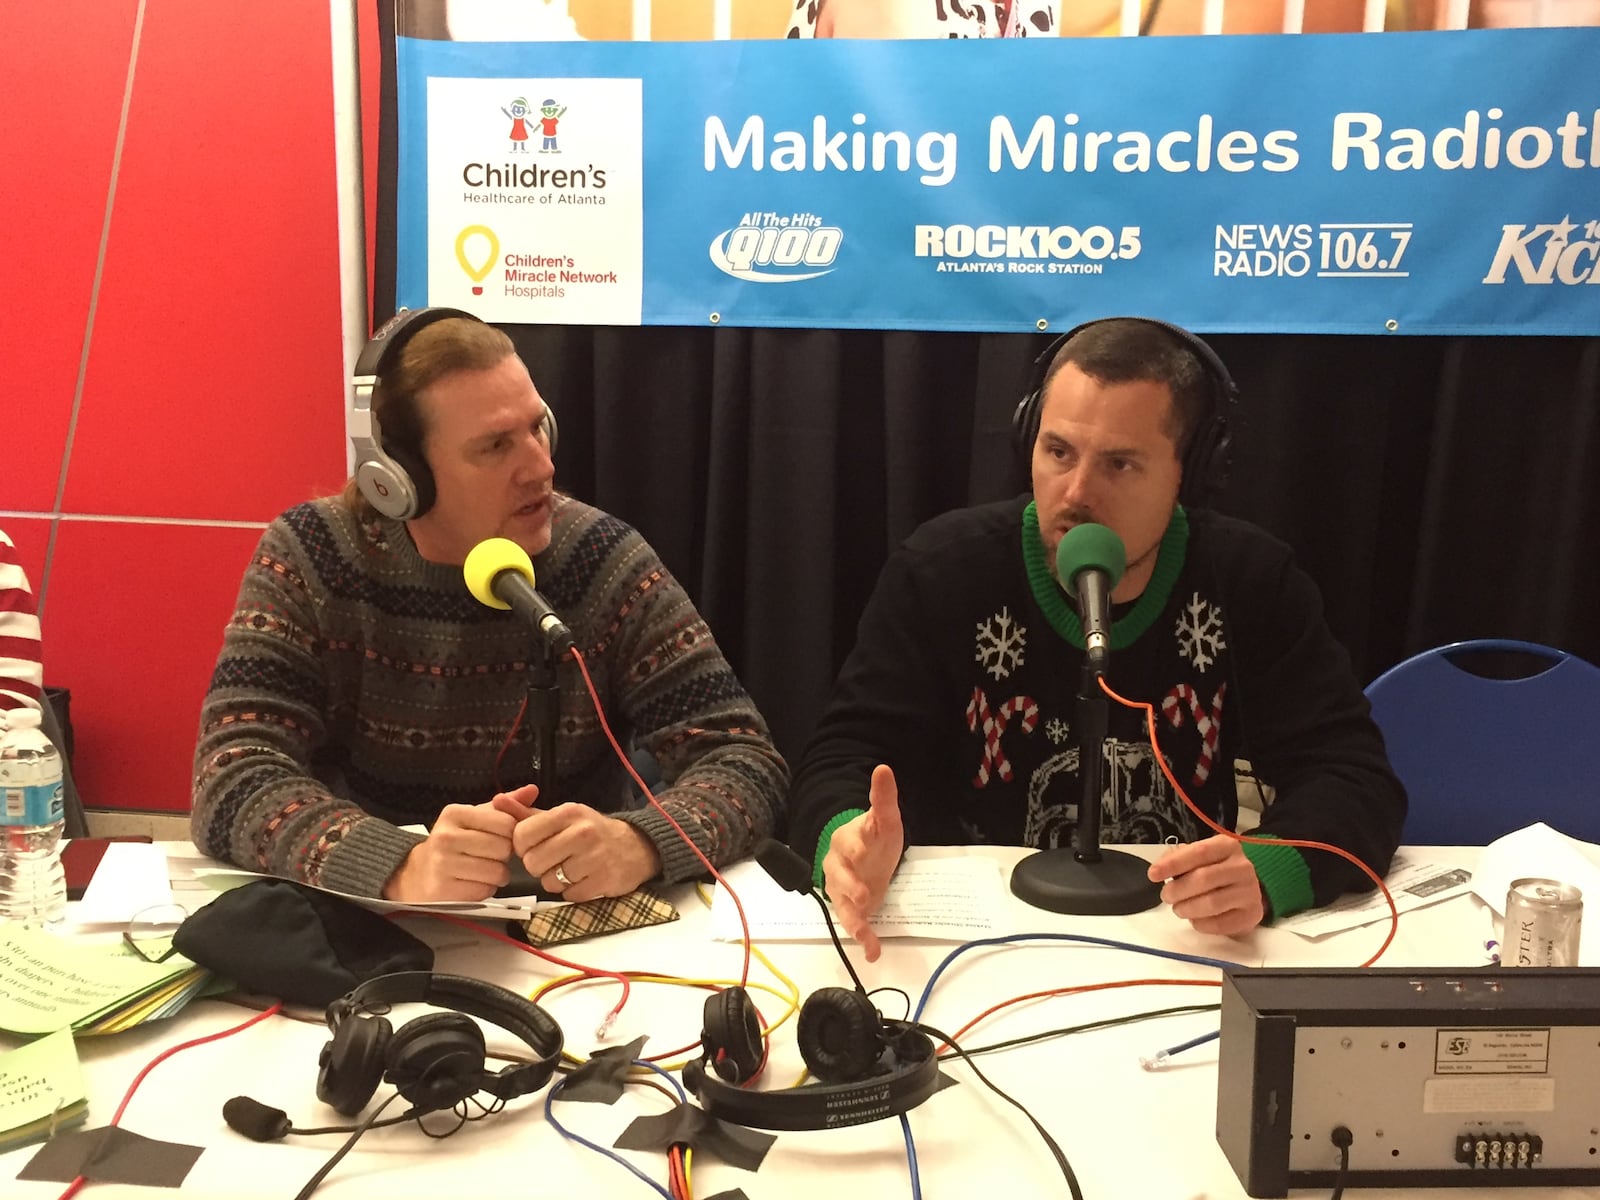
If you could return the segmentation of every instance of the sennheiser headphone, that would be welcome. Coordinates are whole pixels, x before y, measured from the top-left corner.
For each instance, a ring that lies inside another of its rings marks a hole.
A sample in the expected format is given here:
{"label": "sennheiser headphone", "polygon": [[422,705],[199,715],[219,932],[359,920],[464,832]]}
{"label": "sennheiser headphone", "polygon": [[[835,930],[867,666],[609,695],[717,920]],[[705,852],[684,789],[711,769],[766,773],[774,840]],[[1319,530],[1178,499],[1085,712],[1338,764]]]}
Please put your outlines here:
{"label": "sennheiser headphone", "polygon": [[772,1130],[821,1130],[860,1124],[909,1112],[942,1086],[933,1040],[909,1022],[883,1019],[865,993],[840,987],[822,988],[808,997],[800,1012],[796,1039],[803,1059],[818,1083],[768,1092],[742,1088],[760,1069],[765,1059],[756,1009],[743,987],[729,987],[707,998],[703,1009],[702,1059],[692,1061],[683,1068],[683,1081],[709,1116],[736,1124]]}
{"label": "sennheiser headphone", "polygon": [[[375,332],[363,349],[354,368],[350,434],[354,452],[356,481],[363,496],[382,515],[398,520],[409,520],[424,515],[437,499],[434,479],[419,446],[385,444],[371,404],[385,373],[393,368],[408,341],[426,326],[451,317],[480,322],[473,314],[446,306],[411,310],[403,308]],[[545,404],[543,426],[551,454],[555,454],[558,432],[553,410]]]}
{"label": "sennheiser headphone", "polygon": [[[537,1004],[499,986],[471,978],[419,971],[391,973],[371,979],[328,1006],[325,1016],[333,1037],[320,1052],[316,1096],[348,1117],[365,1108],[381,1081],[392,1083],[418,1114],[449,1109],[480,1091],[504,1101],[527,1095],[545,1086],[554,1074],[564,1044],[558,1024]],[[534,1062],[512,1064],[494,1073],[486,1069],[484,1032],[470,1017],[477,1017],[512,1033],[538,1055]],[[367,1015],[367,1009],[414,1001],[457,1011],[419,1016],[394,1029],[385,1017]]]}
{"label": "sennheiser headphone", "polygon": [[1044,381],[1057,355],[1076,334],[1107,320],[1132,320],[1166,331],[1191,352],[1200,365],[1209,385],[1206,409],[1193,432],[1183,459],[1179,501],[1189,508],[1209,505],[1226,486],[1231,463],[1231,441],[1229,415],[1238,399],[1238,389],[1224,364],[1212,348],[1196,335],[1179,326],[1147,317],[1102,318],[1081,324],[1050,342],[1035,360],[1023,395],[1012,416],[1013,441],[1024,464],[1030,463],[1042,416]]}

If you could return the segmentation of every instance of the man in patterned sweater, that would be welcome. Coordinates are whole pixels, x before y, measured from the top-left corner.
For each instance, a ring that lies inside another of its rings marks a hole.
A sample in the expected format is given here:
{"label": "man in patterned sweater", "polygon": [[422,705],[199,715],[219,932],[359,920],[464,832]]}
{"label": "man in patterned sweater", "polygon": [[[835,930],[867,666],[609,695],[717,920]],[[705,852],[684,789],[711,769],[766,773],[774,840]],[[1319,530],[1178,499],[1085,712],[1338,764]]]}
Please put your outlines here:
{"label": "man in patterned sweater", "polygon": [[[1093,521],[1110,527],[1124,541],[1129,566],[1114,591],[1109,685],[1123,696],[1156,705],[1161,750],[1198,808],[1231,829],[1238,815],[1233,761],[1245,757],[1275,793],[1256,834],[1329,842],[1348,850],[1382,875],[1397,845],[1407,805],[1346,654],[1327,629],[1318,592],[1283,544],[1254,526],[1177,502],[1197,431],[1213,439],[1225,371],[1194,338],[1153,321],[1117,319],[1091,323],[1070,337],[1045,370],[1033,419],[1019,421],[1019,436],[1031,455],[1032,496],[942,515],[915,531],[885,565],[827,709],[797,767],[790,799],[791,842],[812,863],[847,929],[875,960],[879,947],[870,925],[906,843],[1069,846],[1081,793],[1074,707],[1085,660],[1081,623],[1051,569],[1066,530]],[[1206,831],[1171,790],[1154,759],[1142,712],[1111,703],[1100,836],[1105,843],[1174,843],[1149,869],[1175,914],[1205,932],[1234,934],[1371,884],[1352,864],[1325,852],[1245,843]]]}
{"label": "man in patterned sweater", "polygon": [[686,593],[639,534],[616,518],[555,491],[547,409],[507,336],[485,323],[459,317],[434,320],[404,340],[376,386],[372,407],[385,451],[417,481],[418,513],[407,521],[382,517],[352,480],[343,495],[299,505],[269,525],[247,569],[202,712],[195,762],[192,835],[203,852],[245,867],[350,893],[404,900],[479,900],[508,882],[513,855],[549,890],[575,900],[623,894],[650,880],[678,881],[701,873],[699,861],[663,816],[638,796],[608,743],[578,666],[569,655],[557,663],[560,698],[554,783],[543,794],[531,783],[535,741],[523,716],[537,636],[518,615],[484,607],[467,591],[461,565],[472,546],[491,536],[510,538],[533,556],[540,592],[563,617],[587,666],[607,720],[623,746],[652,755],[666,785],[656,798],[714,864],[738,860],[775,827],[788,776],[764,723]]}

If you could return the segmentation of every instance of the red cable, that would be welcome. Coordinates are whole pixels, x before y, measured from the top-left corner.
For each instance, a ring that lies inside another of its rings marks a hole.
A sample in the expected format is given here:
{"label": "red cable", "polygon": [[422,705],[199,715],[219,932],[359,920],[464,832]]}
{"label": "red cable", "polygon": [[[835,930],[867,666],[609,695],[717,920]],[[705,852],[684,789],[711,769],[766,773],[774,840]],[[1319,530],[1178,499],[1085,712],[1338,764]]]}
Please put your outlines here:
{"label": "red cable", "polygon": [[[108,1125],[114,1127],[118,1125],[135,1092],[146,1077],[156,1066],[178,1052],[238,1033],[279,1012],[281,1008],[281,1002],[275,1002],[272,1006],[234,1027],[172,1046],[162,1052],[143,1067],[131,1083]],[[86,1176],[79,1174],[57,1200],[67,1200],[78,1192],[88,1181]]]}
{"label": "red cable", "polygon": [[747,916],[738,895],[680,824],[658,801],[628,759],[610,728],[582,654],[573,646],[571,653],[579,668],[594,705],[601,727],[616,755],[649,804],[653,806],[679,835],[712,876],[729,894],[737,910],[741,926],[743,955],[739,986],[746,986],[750,969],[751,951],[751,936]]}
{"label": "red cable", "polygon": [[501,782],[500,770],[503,759],[513,740],[524,717],[528,701],[525,691],[511,727],[496,757],[494,765],[494,779],[496,792],[505,792]]}

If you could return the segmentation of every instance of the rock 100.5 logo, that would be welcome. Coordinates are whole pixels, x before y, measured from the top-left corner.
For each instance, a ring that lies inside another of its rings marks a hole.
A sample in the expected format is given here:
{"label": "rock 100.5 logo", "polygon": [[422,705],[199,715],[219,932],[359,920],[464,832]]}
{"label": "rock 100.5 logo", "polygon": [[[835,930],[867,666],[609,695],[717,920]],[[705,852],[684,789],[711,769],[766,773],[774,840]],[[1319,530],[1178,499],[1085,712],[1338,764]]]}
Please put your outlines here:
{"label": "rock 100.5 logo", "polygon": [[709,245],[709,258],[718,269],[737,279],[756,282],[781,283],[797,282],[831,273],[844,238],[841,229],[826,224],[813,213],[750,212],[743,215],[738,225],[719,234]]}

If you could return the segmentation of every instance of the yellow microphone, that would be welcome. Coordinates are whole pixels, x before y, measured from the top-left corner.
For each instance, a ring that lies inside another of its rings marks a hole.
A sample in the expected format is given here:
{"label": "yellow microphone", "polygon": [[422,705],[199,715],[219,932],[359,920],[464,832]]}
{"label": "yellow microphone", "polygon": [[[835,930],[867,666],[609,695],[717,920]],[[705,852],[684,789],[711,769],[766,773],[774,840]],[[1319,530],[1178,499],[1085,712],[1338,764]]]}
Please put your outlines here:
{"label": "yellow microphone", "polygon": [[535,574],[530,557],[522,547],[509,539],[496,537],[484,540],[472,548],[463,565],[463,575],[466,585],[473,596],[488,607],[518,612],[548,643],[551,651],[558,657],[575,644],[572,633],[551,606],[535,589]]}

